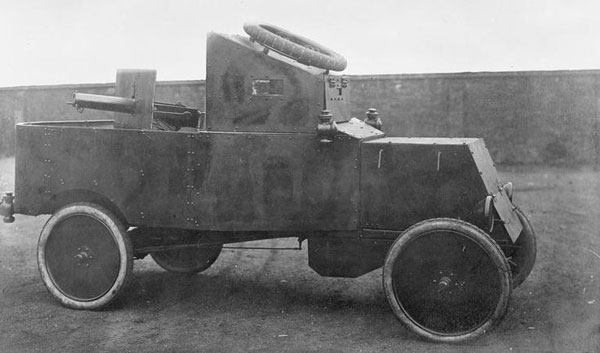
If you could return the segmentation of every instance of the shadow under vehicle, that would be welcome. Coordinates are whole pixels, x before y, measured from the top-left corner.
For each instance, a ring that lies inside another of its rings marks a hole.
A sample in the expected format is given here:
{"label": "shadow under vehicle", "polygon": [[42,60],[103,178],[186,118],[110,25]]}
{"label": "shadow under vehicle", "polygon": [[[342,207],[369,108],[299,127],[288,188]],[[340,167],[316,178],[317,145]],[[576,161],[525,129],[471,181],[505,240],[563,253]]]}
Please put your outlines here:
{"label": "shadow under vehicle", "polygon": [[51,215],[41,232],[38,245],[38,263],[42,279],[51,294],[65,306],[78,309],[98,309],[107,306],[118,296],[131,274],[134,260],[150,255],[163,269],[192,274],[209,268],[226,244],[272,238],[297,237],[300,244],[308,239],[308,265],[322,276],[357,277],[383,266],[383,288],[393,312],[408,329],[425,338],[441,342],[459,342],[486,332],[504,316],[512,290],[526,279],[535,261],[535,236],[528,219],[512,202],[512,184],[500,181],[484,141],[474,138],[419,138],[386,136],[376,109],[369,109],[364,120],[350,116],[347,77],[329,73],[345,69],[346,59],[319,44],[278,27],[264,24],[245,24],[247,36],[208,34],[205,112],[179,104],[154,102],[155,71],[125,70],[118,71],[115,97],[75,93],[72,105],[76,108],[115,111],[115,119],[21,123],[17,125],[16,192],[4,194],[0,210],[6,222],[14,221],[13,214]]}

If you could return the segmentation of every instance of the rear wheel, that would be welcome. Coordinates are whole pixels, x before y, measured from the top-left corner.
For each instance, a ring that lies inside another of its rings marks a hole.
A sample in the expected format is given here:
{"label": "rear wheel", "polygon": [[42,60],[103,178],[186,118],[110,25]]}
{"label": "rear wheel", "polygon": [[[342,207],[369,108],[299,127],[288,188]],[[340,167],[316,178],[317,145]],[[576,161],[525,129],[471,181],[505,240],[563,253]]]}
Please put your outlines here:
{"label": "rear wheel", "polygon": [[99,309],[111,303],[118,295],[127,282],[133,266],[133,258],[132,245],[123,225],[111,212],[97,205],[89,203],[75,203],[63,207],[51,216],[43,228],[39,238],[37,255],[39,271],[45,285],[51,294],[64,305],[76,309]]}
{"label": "rear wheel", "polygon": [[387,299],[395,315],[408,329],[425,338],[440,342],[458,342],[476,337],[486,332],[502,318],[506,311],[512,286],[510,268],[500,248],[486,233],[471,224],[458,220],[441,218],[428,220],[417,224],[405,231],[392,245],[385,259],[383,270],[383,284]]}

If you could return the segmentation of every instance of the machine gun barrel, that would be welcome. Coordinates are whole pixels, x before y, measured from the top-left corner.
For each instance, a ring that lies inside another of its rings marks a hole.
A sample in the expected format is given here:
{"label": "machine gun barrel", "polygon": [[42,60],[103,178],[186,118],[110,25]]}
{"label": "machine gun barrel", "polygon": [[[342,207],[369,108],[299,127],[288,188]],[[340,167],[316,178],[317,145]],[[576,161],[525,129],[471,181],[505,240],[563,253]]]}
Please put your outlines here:
{"label": "machine gun barrel", "polygon": [[134,112],[135,100],[131,98],[118,97],[83,93],[75,93],[73,102],[69,102],[67,103],[79,110],[87,108],[92,109],[107,111],[126,113],[132,114]]}

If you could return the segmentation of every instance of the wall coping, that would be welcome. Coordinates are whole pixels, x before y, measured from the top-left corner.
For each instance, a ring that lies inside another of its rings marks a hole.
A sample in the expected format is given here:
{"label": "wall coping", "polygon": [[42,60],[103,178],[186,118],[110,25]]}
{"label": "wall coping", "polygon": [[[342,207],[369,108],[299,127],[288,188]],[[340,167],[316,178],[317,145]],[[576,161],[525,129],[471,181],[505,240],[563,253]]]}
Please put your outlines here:
{"label": "wall coping", "polygon": [[[396,80],[419,79],[435,79],[439,78],[452,79],[493,78],[500,77],[518,77],[541,76],[571,76],[575,75],[580,76],[600,76],[600,69],[596,70],[559,70],[537,71],[509,71],[487,72],[468,72],[446,73],[427,73],[405,74],[385,74],[363,75],[344,75],[358,81],[365,80]],[[0,91],[27,90],[62,89],[66,89],[103,88],[109,88],[114,87],[114,82],[108,83],[92,83],[70,84],[44,85],[19,86],[9,87],[0,87]],[[176,80],[172,81],[157,81],[157,86],[188,86],[205,85],[205,80]]]}
{"label": "wall coping", "polygon": [[[5,87],[0,87],[0,91],[34,90],[59,89],[74,89],[97,88],[114,88],[116,82],[112,82],[108,83],[93,83],[71,84],[42,85],[23,86]],[[157,81],[156,84],[158,86],[191,86],[204,85],[206,81],[202,80],[178,80],[174,81]]]}
{"label": "wall coping", "polygon": [[498,77],[519,77],[542,76],[600,76],[600,69],[598,70],[560,70],[538,71],[509,71],[487,72],[470,72],[440,73],[392,74],[366,75],[346,75],[355,80],[367,80],[382,79],[386,80],[419,79],[434,79],[438,78],[451,79],[495,78]]}

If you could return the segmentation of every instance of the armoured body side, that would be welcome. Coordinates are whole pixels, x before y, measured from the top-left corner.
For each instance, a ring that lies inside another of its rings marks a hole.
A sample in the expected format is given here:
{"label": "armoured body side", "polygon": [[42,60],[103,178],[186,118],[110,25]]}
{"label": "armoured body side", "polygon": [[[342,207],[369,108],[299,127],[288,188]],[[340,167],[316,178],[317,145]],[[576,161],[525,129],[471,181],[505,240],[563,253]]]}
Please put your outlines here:
{"label": "armoured body side", "polygon": [[358,230],[359,171],[358,167],[359,143],[348,136],[339,136],[334,145],[321,149],[315,134],[257,133],[172,132],[51,125],[25,123],[18,127],[18,157],[16,191],[20,196],[17,205],[17,213],[34,215],[53,212],[60,207],[81,197],[90,197],[110,202],[110,209],[117,209],[131,226],[163,227],[218,231],[289,231]]}

